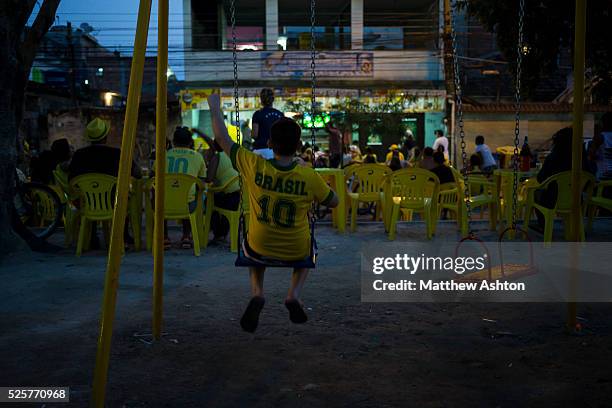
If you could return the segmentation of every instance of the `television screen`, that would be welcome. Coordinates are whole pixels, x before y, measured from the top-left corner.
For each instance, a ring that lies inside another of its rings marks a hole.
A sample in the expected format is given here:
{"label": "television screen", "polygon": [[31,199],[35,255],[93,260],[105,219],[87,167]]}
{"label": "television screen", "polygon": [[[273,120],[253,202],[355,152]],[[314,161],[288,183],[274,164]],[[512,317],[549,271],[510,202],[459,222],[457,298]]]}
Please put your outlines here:
{"label": "television screen", "polygon": [[321,113],[314,116],[314,121],[312,117],[309,113],[304,113],[302,121],[302,128],[322,128],[331,120],[330,114],[326,113]]}

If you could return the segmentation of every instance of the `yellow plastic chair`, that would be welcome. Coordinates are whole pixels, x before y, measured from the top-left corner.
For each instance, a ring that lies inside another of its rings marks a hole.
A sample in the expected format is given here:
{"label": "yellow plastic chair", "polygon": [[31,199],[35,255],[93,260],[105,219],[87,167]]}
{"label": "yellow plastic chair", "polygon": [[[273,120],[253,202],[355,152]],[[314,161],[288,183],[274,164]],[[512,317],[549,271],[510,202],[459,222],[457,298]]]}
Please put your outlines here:
{"label": "yellow plastic chair", "polygon": [[68,246],[75,240],[78,234],[78,210],[74,203],[74,199],[79,198],[73,195],[75,194],[71,190],[69,181],[65,172],[55,169],[53,173],[55,183],[60,199],[64,205],[64,217],[63,215],[65,238],[65,245]]}
{"label": "yellow plastic chair", "polygon": [[592,230],[592,225],[595,214],[600,208],[605,210],[612,211],[612,199],[603,197],[603,193],[605,188],[612,188],[612,180],[607,180],[597,183],[595,194],[591,197],[587,204],[588,206],[587,212],[588,220],[588,231]]}
{"label": "yellow plastic chair", "polygon": [[[202,195],[204,191],[204,183],[196,177],[184,174],[165,174],[165,185],[164,220],[183,220],[187,219],[190,221],[193,240],[193,247],[195,256],[200,256],[201,234],[203,218],[202,203]],[[146,206],[146,221],[147,249],[151,251],[153,238],[154,216],[152,200],[147,193]],[[150,178],[145,185],[145,191],[151,193],[150,197],[153,197],[153,193],[155,182],[155,178]],[[193,212],[189,212],[189,199],[193,192],[194,185],[196,190],[195,196],[196,200],[195,208]]]}
{"label": "yellow plastic chair", "polygon": [[356,231],[356,220],[360,202],[372,203],[376,204],[376,210],[375,219],[378,219],[382,206],[381,192],[385,180],[385,176],[392,171],[387,166],[383,166],[376,164],[368,164],[364,165],[360,165],[351,170],[357,183],[356,191],[348,193],[351,204],[351,232]]}
{"label": "yellow plastic chair", "polygon": [[[216,211],[228,220],[230,227],[230,244],[231,252],[238,252],[238,233],[240,217],[240,209],[234,210],[230,210],[218,207],[214,204],[214,197],[215,193],[224,191],[230,185],[238,180],[239,176],[235,176],[226,182],[224,185],[215,187],[209,187],[206,194],[206,211],[204,221],[201,245],[205,249],[208,245],[208,238],[211,228],[211,221],[212,213]],[[244,197],[249,197],[243,193]]]}
{"label": "yellow plastic chair", "polygon": [[490,230],[492,231],[496,230],[498,218],[499,195],[497,182],[491,177],[483,175],[469,175],[468,177],[470,188],[470,195],[469,200],[471,209],[481,208],[481,219],[484,213],[483,208],[488,206]]}
{"label": "yellow plastic chair", "polygon": [[[503,168],[511,168],[512,160],[514,156],[514,152],[515,146],[498,146],[496,152],[500,158],[500,166],[503,170]],[[519,155],[521,149],[519,147]]]}
{"label": "yellow plastic chair", "polygon": [[[31,198],[33,203],[35,216],[33,221],[36,221],[39,227],[44,227],[54,222],[57,212],[56,203],[49,195],[49,194],[41,190],[33,189]],[[53,186],[49,186],[53,191],[57,193],[61,200],[60,192]]]}
{"label": "yellow plastic chair", "polygon": [[[344,174],[344,187],[343,191],[337,191],[337,194],[344,194],[345,198],[345,215],[344,213],[345,220],[349,215],[352,207],[351,204],[351,200],[349,194],[351,192],[348,187],[352,186],[352,183],[355,178],[354,170],[362,165],[354,163],[347,166],[342,169]],[[336,222],[334,218],[334,227]]]}
{"label": "yellow plastic chair", "polygon": [[[555,215],[559,215],[563,219],[565,240],[569,240],[571,236],[571,221],[570,223],[571,211],[572,177],[570,170],[552,176],[547,179],[536,187],[531,187],[532,192],[528,196],[525,206],[524,221],[524,227],[527,228],[533,210],[536,209],[542,213],[545,219],[544,236],[544,242],[548,243],[552,242]],[[536,189],[546,189],[554,183],[557,184],[557,199],[553,208],[550,209],[536,203],[534,198]],[[582,206],[581,214],[584,214],[587,204],[591,202],[595,179],[593,175],[587,172],[581,171],[581,184],[580,189],[585,195]],[[585,241],[585,236],[583,220],[580,216],[580,237],[581,241]]]}
{"label": "yellow plastic chair", "polygon": [[[463,199],[464,203],[469,200],[471,210],[472,209],[488,207],[489,213],[489,220],[490,228],[493,232],[497,227],[499,199],[498,184],[493,177],[477,174],[468,174],[469,188],[469,199]],[[465,181],[461,173],[456,169],[451,167],[456,180],[463,186]],[[467,206],[465,205],[462,211],[467,212]],[[465,197],[465,192],[461,194]],[[481,219],[483,214],[481,209]]]}
{"label": "yellow plastic chair", "polygon": [[76,255],[81,256],[83,249],[88,249],[91,236],[91,222],[103,222],[105,237],[108,246],[110,234],[110,226],[113,216],[113,206],[115,198],[116,177],[103,174],[92,173],[79,176],[70,181],[70,189],[79,197],[79,205],[80,227],[77,242]]}
{"label": "yellow plastic chair", "polygon": [[440,216],[443,209],[447,209],[457,221],[458,227],[461,232],[462,236],[466,236],[468,233],[467,216],[465,207],[464,192],[464,186],[462,181],[456,180],[458,181],[441,184],[439,194],[438,207]]}
{"label": "yellow plastic chair", "polygon": [[424,169],[412,168],[408,168],[393,172],[387,176],[384,193],[386,202],[391,203],[391,213],[389,219],[389,229],[388,236],[389,240],[395,240],[396,236],[396,225],[399,220],[401,210],[409,210],[415,212],[420,213],[426,225],[426,236],[430,240],[435,232],[438,216],[438,198],[440,185],[438,177],[433,173]]}

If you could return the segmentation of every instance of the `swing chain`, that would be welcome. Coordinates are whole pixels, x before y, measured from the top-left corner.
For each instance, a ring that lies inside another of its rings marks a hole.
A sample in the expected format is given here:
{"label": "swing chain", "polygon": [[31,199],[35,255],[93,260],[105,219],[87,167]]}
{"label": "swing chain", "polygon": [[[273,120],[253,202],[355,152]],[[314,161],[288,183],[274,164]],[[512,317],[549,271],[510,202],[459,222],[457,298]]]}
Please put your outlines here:
{"label": "swing chain", "polygon": [[470,189],[468,171],[468,162],[466,148],[465,134],[463,112],[462,89],[460,75],[459,63],[457,53],[457,39],[455,15],[452,8],[455,8],[455,1],[450,5],[451,25],[451,36],[454,85],[455,89],[456,111],[457,121],[459,132],[462,163],[463,167],[462,171],[464,179],[464,196],[466,207],[466,211],[468,227],[468,235],[473,237],[473,232],[471,228],[472,214],[470,199]]}
{"label": "swing chain", "polygon": [[236,27],[235,12],[236,12],[235,5],[235,0],[231,0],[230,5],[231,23],[232,45],[233,69],[233,83],[234,87],[233,91],[234,95],[235,121],[238,124],[237,129],[237,141],[240,146],[241,136],[239,122],[239,97],[238,74],[237,49]]}
{"label": "swing chain", "polygon": [[512,228],[516,230],[517,221],[518,199],[518,180],[519,158],[520,128],[521,96],[521,88],[522,66],[524,49],[523,48],[524,19],[525,11],[525,0],[519,0],[518,38],[517,47],[517,53],[515,87],[515,118],[513,164],[513,187],[512,210]]}
{"label": "swing chain", "polygon": [[[241,147],[240,115],[239,104],[239,91],[238,72],[237,49],[236,24],[236,0],[230,0],[230,16],[231,24],[232,46],[233,72],[233,83],[234,103],[236,127],[236,142]],[[238,178],[240,191],[240,200],[239,204],[240,208],[240,215],[243,211],[242,194],[243,189],[242,176],[240,173]]]}
{"label": "swing chain", "polygon": [[[312,123],[314,124],[316,105],[316,52],[315,31],[316,17],[315,13],[316,7],[316,0],[310,0],[310,43],[311,59],[310,63],[311,73],[311,117]],[[316,161],[314,155],[316,140],[316,131],[313,125],[311,127],[311,147],[313,154],[313,168],[315,167]],[[313,231],[316,220],[317,207],[313,201],[311,208],[311,215],[310,219],[311,231]]]}
{"label": "swing chain", "polygon": [[[311,60],[310,64],[311,72],[311,119],[313,122],[315,118],[316,102],[316,53],[315,30],[315,0],[311,0],[310,5],[310,21],[311,25],[310,28],[310,42]],[[311,128],[311,141],[313,152],[314,150],[314,146],[316,143],[316,131],[313,125]]]}

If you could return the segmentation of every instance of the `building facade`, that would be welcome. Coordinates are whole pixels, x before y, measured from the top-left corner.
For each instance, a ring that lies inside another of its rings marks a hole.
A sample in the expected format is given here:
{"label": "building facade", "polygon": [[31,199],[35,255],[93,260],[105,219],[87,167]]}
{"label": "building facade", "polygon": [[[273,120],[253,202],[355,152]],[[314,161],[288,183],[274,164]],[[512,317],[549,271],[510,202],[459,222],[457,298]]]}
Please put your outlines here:
{"label": "building facade", "polygon": [[[325,144],[320,127],[327,119],[354,106],[351,101],[359,100],[362,115],[351,123],[345,118],[338,118],[354,142],[380,150],[401,138],[400,129],[410,129],[421,144],[430,144],[435,129],[444,128],[445,106],[444,71],[441,35],[443,30],[443,0],[398,1],[394,0],[331,0],[316,3],[314,33],[316,52],[316,97],[321,118],[310,118],[303,113],[309,109],[311,89],[311,17],[309,0],[242,0],[237,2],[235,35],[238,52],[238,70],[241,117],[240,125],[246,129],[250,118],[259,105],[257,94],[262,87],[275,89],[277,107],[302,121],[306,136],[312,123]],[[231,13],[229,1],[206,1],[184,0],[185,79],[187,88],[182,95],[183,123],[210,131],[209,117],[204,95],[212,89],[220,89],[227,112],[233,110],[233,75]],[[399,126],[385,127],[387,113],[399,120]],[[232,113],[227,120],[237,124]],[[372,114],[372,120],[366,120],[368,112]]]}
{"label": "building facade", "polygon": [[[67,138],[74,148],[82,147],[88,143],[84,136],[87,122],[98,115],[112,122],[109,143],[120,146],[132,59],[131,55],[124,55],[99,43],[91,33],[91,27],[83,23],[79,29],[68,25],[56,25],[45,35],[36,55],[26,93],[24,119],[21,125],[20,133],[34,153],[47,149],[53,141],[59,138]],[[155,130],[156,72],[157,56],[146,56],[144,65],[137,141],[138,147],[135,157],[147,160],[153,145]],[[169,135],[178,123],[178,96],[180,84],[169,70],[168,77],[169,126]]]}

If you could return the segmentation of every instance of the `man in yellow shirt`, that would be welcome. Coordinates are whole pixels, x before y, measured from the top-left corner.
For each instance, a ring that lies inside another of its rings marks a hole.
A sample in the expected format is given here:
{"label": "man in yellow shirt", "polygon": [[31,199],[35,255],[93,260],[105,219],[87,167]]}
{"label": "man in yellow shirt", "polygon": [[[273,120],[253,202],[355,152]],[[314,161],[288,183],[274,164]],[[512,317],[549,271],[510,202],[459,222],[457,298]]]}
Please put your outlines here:
{"label": "man in yellow shirt", "polygon": [[[222,148],[212,139],[197,129],[192,129],[193,132],[197,134],[205,141],[208,146],[204,154],[207,169],[206,182],[211,183],[218,188],[223,188],[222,190],[214,193],[214,206],[233,211],[238,209],[240,201],[240,185],[237,177],[238,173],[234,168],[228,155],[224,153]],[[216,210],[212,214],[210,222],[213,233],[213,239],[209,244],[215,244],[225,240],[229,231],[230,227],[228,220],[220,215]]]}
{"label": "man in yellow shirt", "polygon": [[[389,164],[393,156],[394,151],[400,150],[397,144],[393,144],[389,147],[389,151],[386,156],[385,161],[388,166]],[[400,161],[404,161],[404,157],[403,153],[399,152],[399,159]]]}
{"label": "man in yellow shirt", "polygon": [[[338,197],[312,168],[297,165],[295,155],[301,144],[301,130],[295,121],[288,118],[281,118],[272,124],[269,145],[274,153],[274,159],[266,160],[239,146],[230,139],[224,123],[218,94],[212,94],[208,98],[212,119],[215,140],[230,157],[235,168],[241,173],[242,181],[248,194],[250,212],[248,237],[245,245],[253,257],[266,257],[288,261],[302,260],[309,256],[311,246],[308,219],[308,212],[314,200],[330,207],[338,206]],[[265,303],[263,295],[263,282],[265,267],[250,267],[250,274],[252,297],[240,322],[245,331],[254,332],[258,324],[259,315]],[[294,323],[305,323],[307,318],[299,298],[300,293],[308,273],[308,268],[294,268],[290,289],[285,300],[285,305],[290,314],[290,320]]]}
{"label": "man in yellow shirt", "polygon": [[[173,148],[167,151],[166,155],[167,165],[167,173],[172,174],[185,174],[202,179],[206,177],[206,168],[203,156],[192,148],[193,144],[192,132],[186,127],[176,127],[173,137]],[[183,235],[181,241],[181,247],[185,249],[193,248],[190,224],[189,220],[183,220]],[[195,184],[190,194],[189,201],[189,208],[191,212],[196,211]],[[165,228],[165,246],[170,248],[171,244],[167,232],[167,228]]]}

